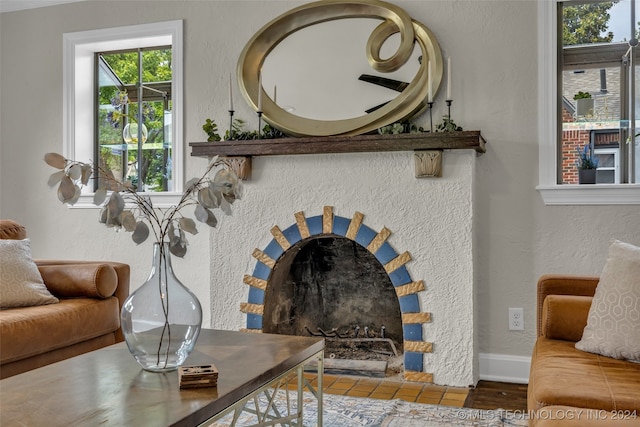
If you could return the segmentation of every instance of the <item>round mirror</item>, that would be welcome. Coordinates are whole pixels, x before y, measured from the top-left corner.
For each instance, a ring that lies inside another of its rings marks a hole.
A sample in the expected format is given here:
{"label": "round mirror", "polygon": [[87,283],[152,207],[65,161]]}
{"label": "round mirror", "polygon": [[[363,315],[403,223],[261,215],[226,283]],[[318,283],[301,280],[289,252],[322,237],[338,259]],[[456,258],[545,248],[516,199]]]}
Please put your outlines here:
{"label": "round mirror", "polygon": [[[365,47],[369,36],[379,24],[379,20],[351,18],[327,22],[305,28],[292,34],[275,47],[265,59],[262,69],[262,87],[277,106],[299,117],[328,121],[348,119],[365,115],[369,111],[395,98],[418,73],[422,51],[415,45],[411,57],[399,70],[389,73],[379,73],[372,70],[368,62]],[[382,46],[381,57],[388,58],[399,48],[400,34],[394,34]],[[383,87],[378,83],[388,83],[396,88]]]}
{"label": "round mirror", "polygon": [[260,103],[264,119],[273,126],[292,136],[318,136],[363,134],[389,124],[409,118],[425,108],[430,95],[434,98],[442,79],[443,69],[442,56],[436,39],[424,25],[412,20],[402,9],[382,1],[325,1],[300,6],[275,19],[258,31],[245,47],[238,61],[238,80],[243,97],[257,111]]}

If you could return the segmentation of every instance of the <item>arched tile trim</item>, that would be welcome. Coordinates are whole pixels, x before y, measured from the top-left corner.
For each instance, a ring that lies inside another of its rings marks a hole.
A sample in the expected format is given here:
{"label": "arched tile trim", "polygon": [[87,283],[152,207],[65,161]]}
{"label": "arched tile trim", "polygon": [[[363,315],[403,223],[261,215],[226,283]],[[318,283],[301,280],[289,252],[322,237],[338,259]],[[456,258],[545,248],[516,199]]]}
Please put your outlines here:
{"label": "arched tile trim", "polygon": [[404,376],[407,381],[433,382],[433,375],[424,371],[423,354],[432,352],[433,344],[423,340],[422,324],[431,322],[431,313],[421,312],[417,293],[426,291],[423,280],[413,281],[405,265],[412,260],[408,252],[398,253],[387,241],[391,234],[390,230],[385,227],[377,232],[363,224],[364,215],[356,211],[351,219],[334,215],[332,206],[324,206],[322,215],[307,218],[303,212],[294,213],[295,223],[283,230],[275,225],[270,231],[274,239],[263,249],[254,249],[252,256],[257,260],[252,275],[244,275],[243,282],[249,286],[248,302],[240,304],[240,310],[247,315],[246,331],[255,332],[262,332],[265,293],[271,272],[280,257],[295,244],[306,238],[328,235],[337,235],[353,240],[368,250],[383,266],[395,288],[398,297],[402,319],[404,347]]}

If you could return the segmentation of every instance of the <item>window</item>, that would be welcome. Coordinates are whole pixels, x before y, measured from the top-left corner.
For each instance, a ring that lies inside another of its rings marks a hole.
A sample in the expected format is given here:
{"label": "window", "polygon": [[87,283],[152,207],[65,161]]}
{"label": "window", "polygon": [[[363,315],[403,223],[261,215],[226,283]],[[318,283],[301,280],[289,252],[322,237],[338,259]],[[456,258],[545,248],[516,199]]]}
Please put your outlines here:
{"label": "window", "polygon": [[[65,34],[63,54],[63,153],[66,157],[86,161],[92,160],[105,166],[119,178],[128,179],[152,196],[157,207],[175,203],[181,194],[183,184],[182,79],[182,20]],[[96,188],[86,188],[77,206],[92,207],[92,191]],[[124,68],[118,60],[134,66],[130,75],[114,72]],[[154,61],[165,62],[151,66],[145,63]],[[145,135],[143,127],[137,127],[141,122],[147,130]],[[154,69],[154,73],[147,73],[148,69]]]}
{"label": "window", "polygon": [[595,156],[598,160],[598,164],[596,178],[596,183],[620,183],[619,171],[620,171],[618,156],[619,158],[619,148],[607,149],[600,149],[596,148],[594,151]]}
{"label": "window", "polygon": [[[540,191],[546,204],[639,204],[640,198],[640,138],[636,137],[640,108],[638,94],[638,58],[636,12],[640,0],[624,0],[609,2],[589,0],[539,2],[540,19],[539,36],[539,81],[541,92],[539,103],[540,127]],[[596,186],[577,186],[577,172],[576,161],[579,149],[586,145],[599,162]]]}

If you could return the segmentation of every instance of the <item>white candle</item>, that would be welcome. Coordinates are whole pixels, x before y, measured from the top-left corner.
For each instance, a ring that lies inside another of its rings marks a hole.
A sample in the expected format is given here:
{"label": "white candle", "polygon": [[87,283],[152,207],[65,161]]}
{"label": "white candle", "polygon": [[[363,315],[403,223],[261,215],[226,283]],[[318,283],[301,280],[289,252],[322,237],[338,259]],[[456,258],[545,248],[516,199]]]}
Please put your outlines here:
{"label": "white candle", "polygon": [[231,73],[229,73],[229,111],[233,111],[233,99],[232,86],[232,82]]}
{"label": "white candle", "polygon": [[430,60],[428,62],[428,102],[433,102],[432,82],[432,64]]}
{"label": "white candle", "polygon": [[258,96],[258,111],[261,112],[262,110],[262,75],[260,72],[259,77]]}
{"label": "white candle", "polygon": [[447,62],[447,95],[446,99],[448,100],[452,100],[452,96],[451,94],[452,90],[451,83],[451,59],[452,58],[448,57]]}

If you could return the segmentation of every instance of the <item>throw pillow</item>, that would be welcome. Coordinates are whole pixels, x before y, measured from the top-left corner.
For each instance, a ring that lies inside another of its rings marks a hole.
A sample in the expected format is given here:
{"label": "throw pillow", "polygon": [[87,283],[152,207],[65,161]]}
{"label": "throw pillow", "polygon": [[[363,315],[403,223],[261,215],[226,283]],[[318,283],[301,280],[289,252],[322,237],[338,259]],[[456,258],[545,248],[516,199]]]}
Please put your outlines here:
{"label": "throw pillow", "polygon": [[596,289],[582,338],[576,345],[577,349],[614,358],[640,362],[640,248],[630,244],[614,240],[609,248],[609,254]]}
{"label": "throw pillow", "polygon": [[22,240],[0,240],[0,309],[57,303],[58,299],[49,292],[46,287],[35,263],[32,258],[29,239]]}

